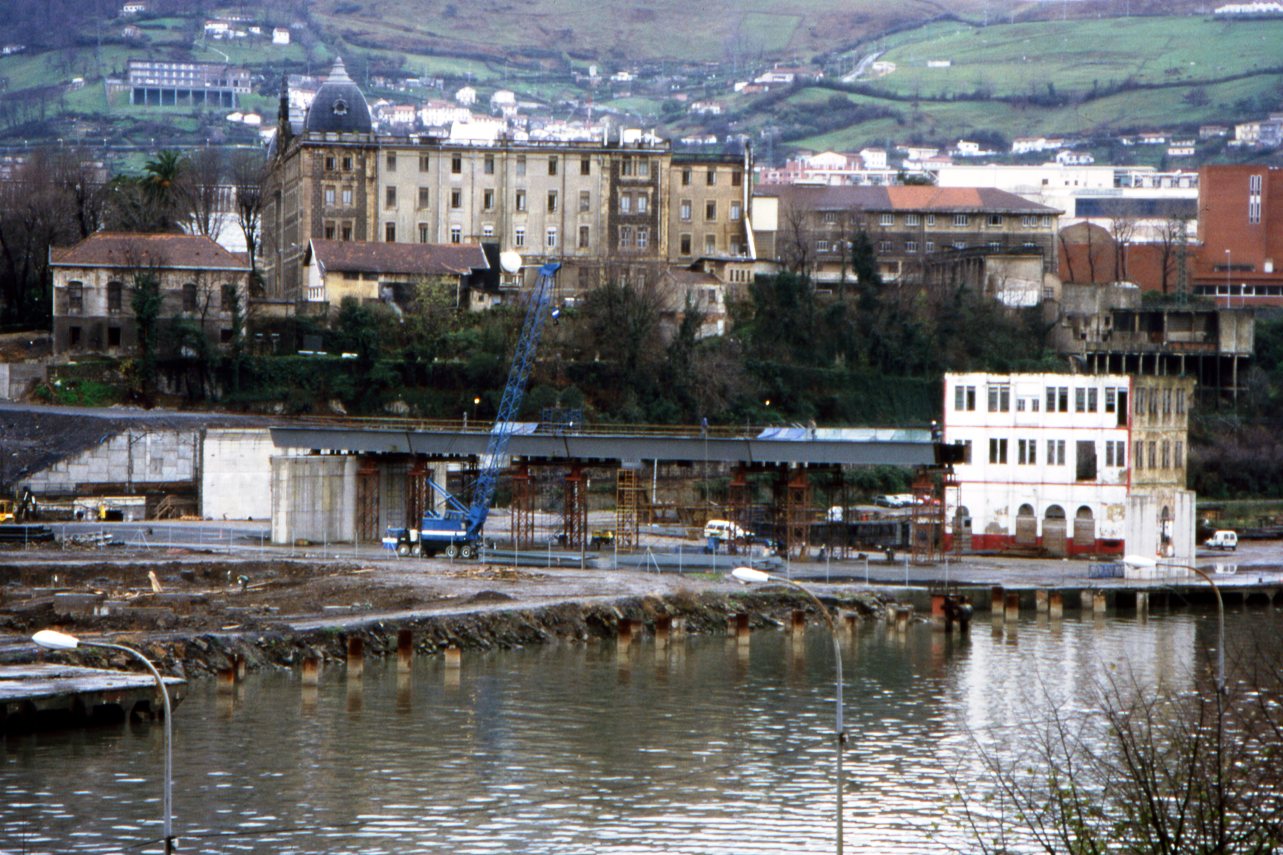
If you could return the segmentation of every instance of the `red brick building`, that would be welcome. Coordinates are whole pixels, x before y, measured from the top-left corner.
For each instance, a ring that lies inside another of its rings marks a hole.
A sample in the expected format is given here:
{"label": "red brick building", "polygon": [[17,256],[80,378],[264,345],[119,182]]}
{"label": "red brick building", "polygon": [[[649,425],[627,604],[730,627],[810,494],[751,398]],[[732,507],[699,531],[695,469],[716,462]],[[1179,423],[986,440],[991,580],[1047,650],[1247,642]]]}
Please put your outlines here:
{"label": "red brick building", "polygon": [[1283,306],[1283,190],[1283,169],[1261,165],[1210,165],[1201,168],[1198,225],[1199,248],[1194,265],[1192,281],[1194,294],[1212,297],[1223,307]]}

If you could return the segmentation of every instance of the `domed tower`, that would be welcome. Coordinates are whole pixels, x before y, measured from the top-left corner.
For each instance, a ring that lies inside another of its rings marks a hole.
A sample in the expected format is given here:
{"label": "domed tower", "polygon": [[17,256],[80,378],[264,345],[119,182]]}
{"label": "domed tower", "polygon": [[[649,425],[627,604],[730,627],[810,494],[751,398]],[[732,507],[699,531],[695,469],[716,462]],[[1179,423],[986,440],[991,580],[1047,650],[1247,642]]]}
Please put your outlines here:
{"label": "domed tower", "polygon": [[348,75],[341,58],[337,58],[328,77],[318,90],[306,114],[304,128],[305,132],[371,133],[373,128],[369,108],[364,95]]}

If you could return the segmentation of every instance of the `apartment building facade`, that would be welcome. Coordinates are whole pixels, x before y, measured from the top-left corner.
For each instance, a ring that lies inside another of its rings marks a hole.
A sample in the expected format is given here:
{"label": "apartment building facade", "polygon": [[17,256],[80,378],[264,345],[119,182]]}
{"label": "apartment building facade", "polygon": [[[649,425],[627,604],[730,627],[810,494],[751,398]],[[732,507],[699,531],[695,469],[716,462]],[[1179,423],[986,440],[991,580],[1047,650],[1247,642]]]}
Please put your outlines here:
{"label": "apartment building facade", "polygon": [[939,188],[927,186],[850,187],[779,185],[759,187],[754,193],[752,215],[758,257],[772,259],[788,269],[807,269],[817,281],[834,281],[850,274],[847,248],[854,233],[862,230],[873,242],[882,278],[888,282],[919,282],[942,273],[940,267],[956,257],[959,271],[981,270],[981,278],[989,278],[986,265],[975,266],[975,256],[1033,256],[1041,259],[1040,274],[1056,272],[1055,239],[1059,210],[992,188]]}
{"label": "apartment building facade", "polygon": [[284,300],[299,300],[303,286],[302,259],[309,241],[314,239],[436,244],[485,243],[522,255],[523,275],[507,279],[508,286],[529,283],[537,266],[554,259],[564,265],[557,284],[563,293],[591,288],[610,278],[641,276],[655,280],[668,264],[690,264],[707,254],[748,253],[745,216],[752,164],[748,153],[708,158],[674,153],[666,141],[632,132],[592,141],[533,141],[502,137],[493,142],[458,142],[442,136],[382,134],[375,130],[365,98],[339,62],[319,90],[298,132],[289,124],[287,108],[282,107],[265,214],[265,250],[271,296]]}
{"label": "apartment building facade", "polygon": [[1194,493],[1185,489],[1189,412],[1193,402],[1194,380],[1181,377],[1135,377],[1119,374],[1096,375],[951,373],[945,376],[944,442],[964,445],[964,462],[954,466],[958,487],[945,498],[948,535],[974,550],[1018,550],[1056,556],[1137,555],[1188,564],[1194,557],[1195,512]]}

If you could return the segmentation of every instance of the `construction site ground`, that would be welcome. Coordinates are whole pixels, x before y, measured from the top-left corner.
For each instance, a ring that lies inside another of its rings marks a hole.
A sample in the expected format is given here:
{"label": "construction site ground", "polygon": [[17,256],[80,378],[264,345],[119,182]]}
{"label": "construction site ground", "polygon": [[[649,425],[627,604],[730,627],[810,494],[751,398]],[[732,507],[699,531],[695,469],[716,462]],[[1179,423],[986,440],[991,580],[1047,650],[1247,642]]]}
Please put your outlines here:
{"label": "construction site ground", "polygon": [[[231,632],[270,628],[299,631],[426,616],[576,603],[591,604],[615,599],[735,590],[729,571],[740,563],[763,565],[765,556],[758,554],[723,555],[682,569],[646,560],[646,551],[661,557],[679,543],[696,555],[696,543],[674,537],[648,538],[641,553],[569,551],[554,547],[522,554],[512,563],[496,557],[487,562],[397,557],[376,545],[326,544],[270,546],[262,524],[190,523],[54,525],[59,541],[0,549],[0,632],[10,644],[45,626],[64,626],[79,632]],[[1093,579],[1093,561],[953,555],[926,566],[867,552],[865,558],[815,560],[813,552],[809,560],[775,559],[771,570],[837,596],[874,586],[892,597],[928,587],[1005,585],[1010,588],[1138,587],[1170,585],[1170,580]],[[1236,552],[1200,553],[1199,566],[1227,586],[1283,586],[1283,544],[1275,540],[1243,543]],[[84,537],[94,530],[114,537]]]}

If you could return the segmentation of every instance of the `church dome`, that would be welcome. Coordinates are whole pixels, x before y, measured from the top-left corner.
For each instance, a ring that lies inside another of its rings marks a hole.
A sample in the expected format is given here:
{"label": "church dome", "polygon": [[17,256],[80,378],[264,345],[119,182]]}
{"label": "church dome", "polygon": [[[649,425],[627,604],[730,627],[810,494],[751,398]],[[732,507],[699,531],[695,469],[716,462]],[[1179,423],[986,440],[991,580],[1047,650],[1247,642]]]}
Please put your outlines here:
{"label": "church dome", "polygon": [[372,131],[372,123],[369,108],[364,95],[347,74],[343,63],[340,57],[335,63],[328,77],[318,90],[306,114],[304,130],[310,132],[368,133]]}

